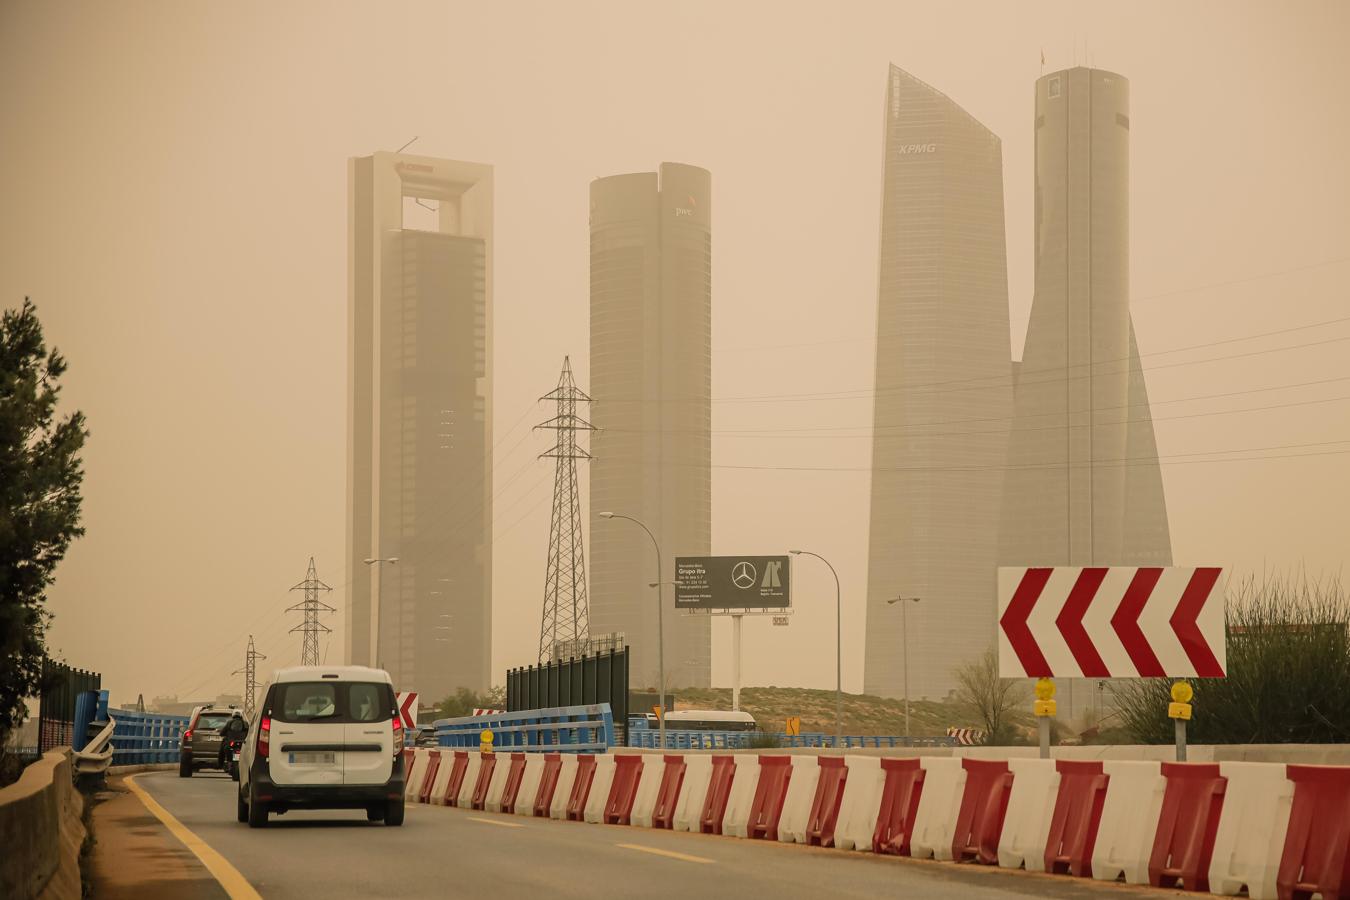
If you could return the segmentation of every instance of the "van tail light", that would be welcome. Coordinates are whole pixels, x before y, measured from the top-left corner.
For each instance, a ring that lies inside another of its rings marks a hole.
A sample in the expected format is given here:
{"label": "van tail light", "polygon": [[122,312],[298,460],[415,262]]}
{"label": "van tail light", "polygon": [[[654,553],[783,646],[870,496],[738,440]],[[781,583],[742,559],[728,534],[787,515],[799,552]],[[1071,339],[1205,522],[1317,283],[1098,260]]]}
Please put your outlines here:
{"label": "van tail light", "polygon": [[261,718],[257,746],[257,756],[262,759],[266,759],[269,757],[270,743],[270,735],[271,721],[270,716],[265,715]]}
{"label": "van tail light", "polygon": [[398,756],[402,752],[404,745],[404,733],[401,718],[397,713],[392,718],[393,738],[393,752],[394,756]]}

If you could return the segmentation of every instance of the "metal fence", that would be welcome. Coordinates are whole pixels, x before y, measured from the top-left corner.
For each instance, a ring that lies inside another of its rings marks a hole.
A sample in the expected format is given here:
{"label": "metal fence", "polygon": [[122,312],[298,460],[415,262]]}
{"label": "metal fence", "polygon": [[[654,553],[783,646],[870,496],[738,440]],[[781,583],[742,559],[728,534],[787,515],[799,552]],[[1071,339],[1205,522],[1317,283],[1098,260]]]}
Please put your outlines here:
{"label": "metal fence", "polygon": [[113,737],[113,765],[133,765],[174,763],[178,761],[181,736],[189,721],[189,717],[149,713],[131,710],[109,709],[108,714],[115,722]]}
{"label": "metal fence", "polygon": [[545,664],[507,670],[507,712],[519,712],[566,707],[604,705],[612,712],[612,727],[617,728],[620,743],[626,740],[629,690],[629,651],[627,647],[620,650],[613,650]]}
{"label": "metal fence", "polygon": [[[666,749],[762,749],[807,747],[850,749],[862,748],[949,747],[957,746],[955,739],[947,737],[915,737],[864,735],[846,735],[839,739],[833,734],[812,733],[794,735],[739,731],[673,730],[668,728],[666,732]],[[653,749],[660,747],[659,732],[655,729],[634,729],[629,732],[628,746]]]}
{"label": "metal fence", "polygon": [[79,695],[89,691],[98,691],[101,685],[101,674],[74,668],[66,664],[44,659],[39,704],[38,731],[38,750],[39,754],[58,746],[71,746],[75,737],[76,706]]}
{"label": "metal fence", "polygon": [[443,747],[479,749],[482,731],[492,731],[494,751],[571,752],[604,751],[616,745],[614,718],[608,703],[539,709],[488,715],[436,720],[434,724],[438,743]]}

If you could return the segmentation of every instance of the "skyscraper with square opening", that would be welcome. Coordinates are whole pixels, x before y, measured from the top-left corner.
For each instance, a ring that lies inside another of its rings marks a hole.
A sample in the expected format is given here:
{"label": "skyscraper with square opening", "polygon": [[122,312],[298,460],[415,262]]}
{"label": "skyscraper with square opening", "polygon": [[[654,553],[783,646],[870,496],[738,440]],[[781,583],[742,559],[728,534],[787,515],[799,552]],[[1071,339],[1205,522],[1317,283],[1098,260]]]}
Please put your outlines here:
{"label": "skyscraper with square opening", "polygon": [[[890,66],[886,102],[877,334],[864,691],[894,698],[903,694],[907,666],[910,697],[944,698],[955,685],[954,669],[984,652],[994,642],[998,520],[1011,393],[1010,353],[1001,140],[948,96],[897,67]],[[903,609],[887,602],[899,596],[921,599]]]}
{"label": "skyscraper with square opening", "polygon": [[[383,152],[349,160],[349,346],[347,547],[349,582],[345,613],[347,661],[387,668],[399,690],[414,690],[436,701],[460,686],[480,691],[490,684],[492,487],[492,250],[493,178],[491,166]],[[398,562],[367,565],[366,559],[392,559]]]}
{"label": "skyscraper with square opening", "polygon": [[[591,336],[590,391],[594,400],[590,476],[590,633],[624,632],[631,648],[630,669],[634,686],[657,686],[657,594],[647,585],[657,580],[654,553],[647,535],[630,522],[599,520],[597,513],[607,510],[642,520],[660,543],[663,580],[673,580],[675,556],[709,554],[711,539],[711,181],[706,169],[664,162],[658,172],[618,175],[593,181],[590,193],[591,277]],[[708,686],[711,675],[710,621],[674,612],[671,587],[664,587],[665,671],[670,686]]]}

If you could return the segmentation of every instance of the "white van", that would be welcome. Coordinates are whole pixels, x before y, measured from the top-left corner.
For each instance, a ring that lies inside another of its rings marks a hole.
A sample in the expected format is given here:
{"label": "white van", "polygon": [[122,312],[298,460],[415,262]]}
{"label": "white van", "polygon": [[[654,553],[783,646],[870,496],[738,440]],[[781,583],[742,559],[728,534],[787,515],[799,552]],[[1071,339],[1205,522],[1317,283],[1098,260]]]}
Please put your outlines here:
{"label": "white van", "polygon": [[356,666],[298,667],[277,670],[253,718],[241,752],[237,819],[254,827],[265,827],[269,812],[281,814],[291,809],[366,809],[368,819],[401,826],[404,816],[403,731],[391,678],[384,670]]}

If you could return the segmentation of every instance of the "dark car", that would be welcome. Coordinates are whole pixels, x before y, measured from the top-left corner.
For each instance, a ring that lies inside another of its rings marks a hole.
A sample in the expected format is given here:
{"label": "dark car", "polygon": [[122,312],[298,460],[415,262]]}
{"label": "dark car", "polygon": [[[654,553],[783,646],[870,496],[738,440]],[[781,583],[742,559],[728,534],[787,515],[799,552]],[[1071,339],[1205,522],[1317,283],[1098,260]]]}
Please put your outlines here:
{"label": "dark car", "polygon": [[182,735],[180,747],[179,777],[190,777],[195,770],[207,768],[221,769],[220,749],[223,731],[237,711],[232,708],[220,708],[207,706],[194,709],[187,728]]}

